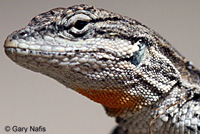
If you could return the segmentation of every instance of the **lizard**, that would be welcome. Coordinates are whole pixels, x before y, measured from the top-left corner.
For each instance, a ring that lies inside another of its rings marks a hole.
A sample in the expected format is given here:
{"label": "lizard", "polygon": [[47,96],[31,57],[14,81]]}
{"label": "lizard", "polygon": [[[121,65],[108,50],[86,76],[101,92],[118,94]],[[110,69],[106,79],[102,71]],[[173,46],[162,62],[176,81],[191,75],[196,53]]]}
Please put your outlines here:
{"label": "lizard", "polygon": [[84,4],[80,4],[65,8],[56,8],[36,16],[32,19],[26,27],[15,31],[8,36],[4,43],[5,52],[8,57],[17,64],[27,69],[43,74],[52,78],[69,88],[85,96],[95,102],[102,104],[105,110],[108,115],[115,118],[118,125],[112,132],[112,134],[145,134],[149,133],[158,134],[200,134],[200,71],[174,48],[161,35],[134,19],[100,8]]}

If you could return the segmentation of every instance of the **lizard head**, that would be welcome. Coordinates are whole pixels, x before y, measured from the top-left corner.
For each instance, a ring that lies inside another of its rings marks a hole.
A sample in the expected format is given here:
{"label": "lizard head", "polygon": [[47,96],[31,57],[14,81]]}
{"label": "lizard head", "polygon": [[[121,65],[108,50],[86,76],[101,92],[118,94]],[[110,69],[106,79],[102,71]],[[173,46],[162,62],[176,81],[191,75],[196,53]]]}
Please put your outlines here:
{"label": "lizard head", "polygon": [[140,110],[144,107],[150,106],[168,93],[177,82],[179,78],[179,73],[167,57],[160,52],[158,44],[164,43],[164,40],[158,36],[155,32],[133,19],[101,9],[86,5],[78,5],[68,8],[57,8],[41,14],[33,18],[29,24],[24,28],[16,31],[7,37],[4,45],[6,54],[15,62],[19,65],[33,71],[41,73],[53,78],[68,87],[78,92],[96,102],[100,103],[107,108],[110,115],[117,116],[121,115],[126,111],[135,111]]}

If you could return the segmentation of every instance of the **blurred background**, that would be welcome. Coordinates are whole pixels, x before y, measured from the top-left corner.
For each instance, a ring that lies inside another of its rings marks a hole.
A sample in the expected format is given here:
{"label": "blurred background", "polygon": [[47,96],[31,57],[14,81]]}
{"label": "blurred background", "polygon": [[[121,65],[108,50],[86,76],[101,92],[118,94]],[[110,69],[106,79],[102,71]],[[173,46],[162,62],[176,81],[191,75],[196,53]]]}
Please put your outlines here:
{"label": "blurred background", "polygon": [[[99,1],[87,0],[40,0],[0,0],[0,83],[0,134],[6,133],[4,129],[7,126],[29,127],[30,126],[41,126],[46,128],[45,134],[109,134],[116,124],[114,118],[108,117],[100,104],[95,103],[73,91],[64,87],[64,86],[52,79],[40,74],[25,69],[17,65],[5,56],[3,45],[7,35],[16,30],[26,26],[29,21],[35,16],[41,13],[57,7],[68,7],[77,4],[83,3],[93,5],[97,7],[102,8],[136,19],[159,33],[166,39],[183,55],[189,60],[193,61],[194,65],[198,68],[200,68],[200,64],[199,60],[200,54],[200,23],[200,0],[184,0],[180,1],[168,0],[167,1],[153,0],[149,1],[145,0],[141,1],[137,0],[103,0]],[[13,132],[8,133],[12,134]]]}

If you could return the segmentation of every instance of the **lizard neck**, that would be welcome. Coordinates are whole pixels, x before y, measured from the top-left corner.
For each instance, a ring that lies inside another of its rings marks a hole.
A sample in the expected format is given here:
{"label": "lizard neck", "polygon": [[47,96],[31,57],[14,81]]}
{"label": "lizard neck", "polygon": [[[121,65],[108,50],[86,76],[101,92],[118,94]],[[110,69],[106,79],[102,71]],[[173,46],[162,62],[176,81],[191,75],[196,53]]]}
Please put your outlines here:
{"label": "lizard neck", "polygon": [[[113,134],[140,134],[146,134],[149,132],[149,128],[152,121],[155,119],[151,126],[151,132],[153,132],[153,134],[161,134],[159,133],[165,134],[164,129],[166,132],[166,134],[169,133],[170,127],[171,122],[175,123],[179,120],[175,118],[179,117],[179,114],[184,112],[184,109],[179,109],[188,101],[186,100],[181,101],[178,105],[173,105],[175,104],[185,97],[185,93],[182,89],[177,86],[170,92],[170,94],[164,98],[162,98],[156,103],[155,104],[148,107],[144,107],[141,111],[138,111],[134,112],[128,111],[125,115],[116,117],[116,122],[118,123],[118,127],[114,130]],[[109,114],[110,110],[106,108],[106,109]],[[179,96],[178,98],[176,97]]]}
{"label": "lizard neck", "polygon": [[[200,71],[193,66],[191,62],[187,60],[176,51],[169,43],[164,40],[161,40],[158,46],[160,51],[164,55],[173,63],[176,68],[180,73],[181,79],[180,78],[181,85],[180,83],[172,89],[167,96],[163,97],[158,101],[152,105],[147,107],[144,107],[141,111],[137,111],[133,112],[132,111],[128,111],[121,116],[116,117],[116,122],[120,125],[114,130],[113,134],[122,134],[120,133],[127,134],[146,134],[149,132],[149,128],[152,121],[156,118],[155,122],[151,126],[151,131],[155,134],[160,134],[160,133],[164,134],[171,133],[171,130],[179,130],[183,126],[173,126],[174,128],[172,129],[171,123],[172,124],[186,123],[181,119],[185,113],[189,109],[185,107],[189,105],[197,105],[189,100],[195,100],[195,98],[199,98],[200,90]],[[105,108],[108,114],[109,115],[113,115],[109,113],[111,113],[116,110]]]}
{"label": "lizard neck", "polygon": [[182,83],[189,83],[187,84],[198,86],[200,89],[200,71],[195,67],[194,67],[192,62],[187,60],[185,57],[184,57],[176,50],[169,44],[171,43],[169,43],[163,39],[162,39],[159,44],[158,46],[160,51],[173,63],[176,68],[180,73],[182,81],[185,81]]}

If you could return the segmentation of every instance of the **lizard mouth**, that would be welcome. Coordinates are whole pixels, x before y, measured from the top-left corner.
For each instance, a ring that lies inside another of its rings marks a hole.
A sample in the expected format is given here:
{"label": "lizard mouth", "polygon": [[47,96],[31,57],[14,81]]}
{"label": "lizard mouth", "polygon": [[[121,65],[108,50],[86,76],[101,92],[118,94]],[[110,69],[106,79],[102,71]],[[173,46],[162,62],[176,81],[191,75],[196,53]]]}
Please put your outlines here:
{"label": "lizard mouth", "polygon": [[[8,52],[10,52],[14,54],[24,56],[28,55],[37,56],[43,56],[47,58],[57,57],[58,58],[68,57],[73,57],[72,53],[76,54],[81,53],[102,53],[102,49],[97,50],[93,50],[89,48],[84,48],[84,47],[80,49],[80,50],[74,47],[72,49],[66,46],[63,47],[58,45],[48,45],[41,44],[43,45],[37,45],[37,43],[35,43],[27,44],[23,42],[18,42],[17,40],[13,40],[8,38],[5,41],[4,46],[6,54],[8,54]],[[113,60],[116,55],[117,54],[115,54],[111,52],[106,52],[104,49],[103,52],[104,53],[109,56],[103,58],[111,59]],[[70,44],[74,45],[76,43],[72,42],[66,42],[66,44]],[[82,44],[78,44],[80,45]],[[79,47],[81,46],[77,46]]]}
{"label": "lizard mouth", "polygon": [[[121,61],[129,59],[125,57],[123,58],[118,58],[116,52],[114,51],[107,51],[100,48],[96,50],[94,49],[83,47],[79,44],[78,45],[76,43],[67,41],[65,42],[68,44],[74,45],[75,47],[71,48],[67,45],[64,47],[57,45],[52,46],[47,44],[38,45],[33,43],[30,43],[26,44],[26,43],[22,41],[22,42],[8,38],[7,37],[4,44],[5,52],[10,59],[18,63],[21,62],[26,61],[34,61],[38,63],[42,63],[46,62],[49,64],[57,64],[63,66],[71,64],[68,62],[73,62],[73,65],[77,65],[84,64],[85,67],[87,67],[86,63],[90,64],[94,67],[92,68],[98,69],[98,66],[103,67],[107,66],[103,63],[109,64],[113,63],[114,64]],[[97,66],[95,62],[95,61],[98,61]],[[78,47],[76,49],[76,44]],[[18,61],[21,60],[23,61]]]}
{"label": "lizard mouth", "polygon": [[104,52],[93,50],[85,49],[77,50],[75,48],[71,49],[66,47],[41,45],[40,46],[35,44],[28,44],[28,46],[25,42],[21,42],[7,38],[4,44],[5,52],[9,58],[18,64],[22,66],[30,69],[30,66],[36,70],[35,68],[40,68],[38,67],[46,68],[50,66],[53,68],[60,68],[64,67],[76,72],[78,72],[82,74],[88,74],[88,73],[100,70],[104,68],[108,65],[115,61],[120,61],[120,59],[117,60],[115,56],[110,52]]}
{"label": "lizard mouth", "polygon": [[[41,57],[50,58],[54,57],[59,58],[57,59],[63,58],[67,56],[67,52],[64,51],[64,48],[60,47],[55,47],[54,50],[56,51],[52,51],[52,50],[51,46],[44,46],[42,47],[38,45],[32,44],[34,45],[28,45],[24,43],[19,43],[15,40],[10,40],[8,37],[5,41],[4,46],[6,54],[13,60],[16,60],[16,56],[28,56]],[[15,57],[12,56],[14,55]]]}

